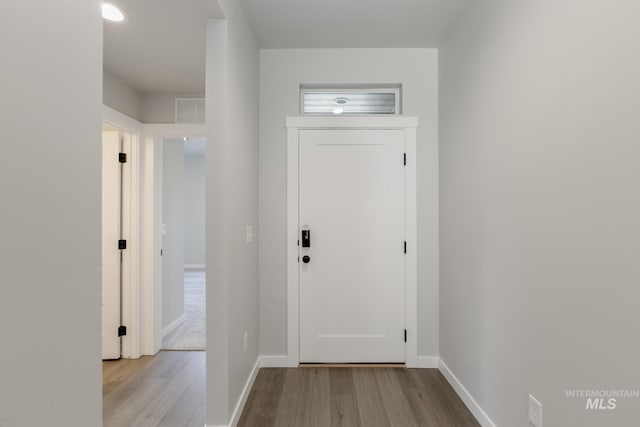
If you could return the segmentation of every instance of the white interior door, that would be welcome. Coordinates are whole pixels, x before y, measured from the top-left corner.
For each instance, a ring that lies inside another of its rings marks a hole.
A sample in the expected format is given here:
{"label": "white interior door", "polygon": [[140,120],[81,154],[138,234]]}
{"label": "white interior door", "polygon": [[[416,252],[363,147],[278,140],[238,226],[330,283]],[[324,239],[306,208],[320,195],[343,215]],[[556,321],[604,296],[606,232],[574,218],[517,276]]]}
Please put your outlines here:
{"label": "white interior door", "polygon": [[300,363],[359,363],[404,362],[404,263],[405,217],[403,155],[405,142],[403,130],[334,130],[301,130],[299,135],[299,228],[310,231],[310,247],[301,240],[300,252]]}
{"label": "white interior door", "polygon": [[102,359],[119,359],[121,354],[121,348],[118,330],[121,320],[121,255],[118,249],[118,241],[121,235],[121,167],[117,157],[120,150],[120,137],[118,131],[103,131],[102,138],[103,148],[102,171]]}

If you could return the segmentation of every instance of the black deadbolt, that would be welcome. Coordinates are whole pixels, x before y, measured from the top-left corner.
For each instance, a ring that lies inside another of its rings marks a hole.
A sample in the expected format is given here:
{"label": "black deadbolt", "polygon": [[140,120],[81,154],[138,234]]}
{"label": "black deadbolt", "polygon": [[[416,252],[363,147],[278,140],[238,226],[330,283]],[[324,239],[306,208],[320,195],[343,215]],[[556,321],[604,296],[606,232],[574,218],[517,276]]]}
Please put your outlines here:
{"label": "black deadbolt", "polygon": [[307,247],[311,247],[310,240],[310,230],[302,230],[302,247],[309,248]]}
{"label": "black deadbolt", "polygon": [[305,254],[302,258],[303,263],[309,263],[311,258],[309,257],[311,256],[306,255]]}

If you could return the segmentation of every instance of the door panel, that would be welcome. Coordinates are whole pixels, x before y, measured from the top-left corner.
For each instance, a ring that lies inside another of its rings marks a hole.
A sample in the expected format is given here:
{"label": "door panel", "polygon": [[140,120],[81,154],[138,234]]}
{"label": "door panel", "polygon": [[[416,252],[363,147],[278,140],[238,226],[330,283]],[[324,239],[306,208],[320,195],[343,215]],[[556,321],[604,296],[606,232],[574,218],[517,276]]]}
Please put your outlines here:
{"label": "door panel", "polygon": [[121,354],[120,338],[118,336],[118,329],[121,319],[121,298],[120,275],[121,267],[120,252],[118,248],[118,241],[120,237],[121,207],[121,179],[120,164],[117,159],[120,148],[119,133],[115,131],[103,131],[102,139],[103,145],[102,174],[102,359],[119,359]]}
{"label": "door panel", "polygon": [[397,130],[300,130],[300,194],[300,228],[311,230],[311,246],[300,248],[300,257],[310,256],[310,263],[300,262],[300,362],[326,362],[404,362],[404,173],[403,168],[404,132]]}

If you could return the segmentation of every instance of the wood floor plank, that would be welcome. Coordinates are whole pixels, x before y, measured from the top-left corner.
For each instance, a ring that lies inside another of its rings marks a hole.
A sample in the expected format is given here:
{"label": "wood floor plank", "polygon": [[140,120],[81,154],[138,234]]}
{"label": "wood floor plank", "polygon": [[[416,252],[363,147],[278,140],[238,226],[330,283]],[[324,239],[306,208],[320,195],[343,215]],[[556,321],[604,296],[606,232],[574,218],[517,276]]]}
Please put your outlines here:
{"label": "wood floor plank", "polygon": [[336,427],[341,426],[360,426],[360,415],[358,412],[358,405],[355,398],[355,387],[353,383],[353,378],[351,375],[352,369],[344,368],[329,368],[329,380],[331,396],[331,425]]}
{"label": "wood floor plank", "polygon": [[293,427],[306,426],[314,427],[329,426],[331,417],[330,408],[330,390],[328,369],[287,369],[282,393],[273,426],[289,426]]}
{"label": "wood floor plank", "polygon": [[205,352],[161,352],[154,356],[133,360],[103,361],[103,427],[154,427],[159,426],[184,427],[194,422],[197,427],[203,427],[205,420]]}
{"label": "wood floor plank", "polygon": [[301,419],[302,425],[312,427],[321,427],[330,425],[331,416],[330,385],[329,370],[320,368],[316,369],[310,369],[302,370],[304,379],[304,392],[305,398],[303,402],[303,416]]}
{"label": "wood floor plank", "polygon": [[[283,369],[285,376],[282,394],[276,412],[276,416],[274,426],[291,427],[296,427],[300,425],[304,408],[303,404],[304,398],[304,391],[303,370],[297,369]],[[265,390],[260,390],[259,393],[265,393]],[[244,406],[248,408],[253,411],[252,407]],[[250,426],[250,424],[243,424],[243,426]]]}
{"label": "wood floor plank", "polygon": [[246,406],[252,407],[252,411],[245,411],[242,416],[239,422],[239,426],[249,426],[253,425],[267,426],[274,425],[276,419],[277,411],[282,394],[286,375],[286,370],[280,369],[261,369],[258,374],[255,381],[254,386],[247,400]]}
{"label": "wood floor plank", "polygon": [[[270,369],[267,373],[259,373],[244,410],[239,427],[323,426],[404,427],[410,426],[439,427],[479,427],[478,423],[439,371],[434,369],[360,368]],[[278,401],[275,411],[267,409],[267,401]],[[282,380],[282,388],[277,384]],[[330,409],[327,413],[327,401]],[[285,377],[279,381],[278,376]]]}
{"label": "wood floor plank", "polygon": [[436,422],[454,427],[479,427],[480,425],[448,382],[439,370],[435,369],[421,369],[416,371],[413,375],[418,375],[422,378],[415,381],[422,385],[431,406],[434,407],[434,412],[441,417]]}
{"label": "wood floor plank", "polygon": [[410,369],[397,376],[403,387],[408,398],[409,402],[421,425],[427,427],[438,427],[444,425],[449,426],[448,417],[442,413],[442,399],[433,393],[434,387],[430,384],[422,384],[420,381],[421,377],[416,377],[418,370]]}
{"label": "wood floor plank", "polygon": [[388,418],[393,425],[408,427],[417,426],[419,425],[409,401],[397,376],[397,370],[393,369],[379,369],[374,371],[376,381],[378,388],[383,392],[383,404]]}
{"label": "wood floor plank", "polygon": [[331,425],[336,427],[340,426],[353,426],[355,427],[360,426],[360,418],[355,395],[355,388],[352,373],[353,369],[345,368],[329,368],[330,389],[331,403]]}
{"label": "wood floor plank", "polygon": [[103,422],[103,427],[125,427],[134,426],[133,420],[137,417],[140,411],[147,407],[153,400],[157,394],[161,393],[168,380],[160,379],[150,378],[145,381],[145,386],[137,388],[136,392],[132,393],[130,398],[113,409],[110,413],[105,413],[106,417]]}
{"label": "wood floor plank", "polygon": [[331,398],[331,427],[357,427],[361,426],[360,418],[355,397],[354,395],[333,395]]}
{"label": "wood floor plank", "polygon": [[162,419],[166,416],[168,411],[184,393],[201,369],[200,367],[193,363],[189,363],[191,357],[188,356],[180,358],[173,358],[176,363],[176,368],[170,369],[164,372],[174,372],[174,374],[167,378],[164,386],[160,392],[155,394],[153,399],[140,411],[133,421],[133,425],[143,427],[155,427],[160,425]]}
{"label": "wood floor plank", "polygon": [[[206,375],[196,375],[192,379],[187,388],[167,411],[158,424],[158,427],[172,427],[184,425],[185,420],[191,424],[191,420],[195,418],[198,427],[202,427],[205,423],[204,414],[198,420],[198,414],[204,407],[206,391]],[[194,399],[194,396],[202,396],[201,400]]]}
{"label": "wood floor plank", "polygon": [[374,373],[374,369],[353,369],[352,374],[354,385],[355,395],[359,414],[359,418],[362,426],[373,427],[387,427],[391,425],[384,407],[381,390],[378,388]]}
{"label": "wood floor plank", "polygon": [[103,362],[103,394],[108,395],[111,393],[112,389],[135,376],[143,372],[148,364],[152,361],[152,357],[146,356],[139,359],[131,360],[127,360],[107,361]]}
{"label": "wood floor plank", "polygon": [[[450,385],[437,369],[371,368],[321,368],[299,369],[260,369],[240,420],[239,427],[331,427],[335,426],[392,427],[424,426],[429,427],[479,427],[478,423]],[[160,352],[157,356],[133,361],[103,362],[104,386],[104,427],[203,427],[206,418],[205,397],[205,352]]]}
{"label": "wood floor plank", "polygon": [[205,426],[206,422],[206,401],[204,398],[199,404],[197,410],[189,422],[186,427],[201,427]]}

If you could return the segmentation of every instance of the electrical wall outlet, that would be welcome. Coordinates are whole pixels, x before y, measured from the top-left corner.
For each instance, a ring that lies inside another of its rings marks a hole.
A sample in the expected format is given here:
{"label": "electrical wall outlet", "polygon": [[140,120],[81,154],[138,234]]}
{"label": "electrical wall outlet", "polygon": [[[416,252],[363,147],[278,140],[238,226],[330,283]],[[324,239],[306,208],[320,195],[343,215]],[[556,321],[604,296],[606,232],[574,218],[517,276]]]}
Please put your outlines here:
{"label": "electrical wall outlet", "polygon": [[246,353],[248,349],[248,333],[249,332],[245,331],[243,337],[243,354],[247,354]]}
{"label": "electrical wall outlet", "polygon": [[537,427],[542,427],[542,405],[536,398],[529,394],[529,421],[532,426]]}
{"label": "electrical wall outlet", "polygon": [[253,239],[253,234],[252,227],[251,225],[247,225],[246,228],[246,244],[248,244],[252,243]]}

